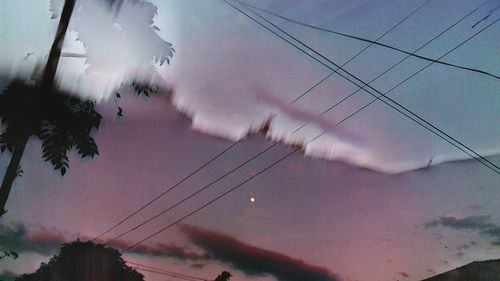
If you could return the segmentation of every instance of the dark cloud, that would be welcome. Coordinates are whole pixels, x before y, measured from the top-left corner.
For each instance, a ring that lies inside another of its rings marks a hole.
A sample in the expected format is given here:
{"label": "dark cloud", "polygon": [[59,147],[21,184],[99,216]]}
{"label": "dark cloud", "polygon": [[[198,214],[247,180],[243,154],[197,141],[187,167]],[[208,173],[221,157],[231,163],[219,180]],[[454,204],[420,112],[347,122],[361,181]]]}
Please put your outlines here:
{"label": "dark cloud", "polygon": [[28,230],[26,226],[22,224],[15,224],[11,226],[0,225],[0,250],[10,250],[20,252],[33,252],[45,255],[51,255],[55,253],[65,241],[62,234],[54,231],[48,231],[44,229],[41,231],[37,231],[33,232]]}
{"label": "dark cloud", "polygon": [[433,227],[441,225],[441,226],[458,229],[467,229],[480,230],[485,229],[491,227],[492,224],[487,222],[490,218],[489,216],[472,216],[461,218],[457,218],[449,216],[445,216],[447,217],[442,217],[437,220],[430,222],[425,225],[428,227]]}
{"label": "dark cloud", "polygon": [[7,270],[3,270],[5,271],[0,272],[0,280],[3,281],[10,281],[15,279],[18,275],[13,272]]}
{"label": "dark cloud", "polygon": [[399,275],[405,278],[409,278],[410,276],[408,273],[404,272],[398,272],[398,276]]}
{"label": "dark cloud", "polygon": [[478,231],[481,235],[490,237],[494,239],[492,242],[493,245],[500,245],[500,226],[496,224],[491,222],[491,216],[470,216],[462,218],[448,216],[446,217],[442,217],[437,220],[429,222],[425,224],[426,228],[435,227],[440,226],[460,230],[473,230]]}
{"label": "dark cloud", "polygon": [[200,269],[205,267],[206,265],[207,264],[199,263],[193,263],[195,264],[191,264],[191,267],[196,269]]}
{"label": "dark cloud", "polygon": [[[34,231],[22,224],[15,224],[11,226],[4,225],[0,226],[0,250],[10,250],[18,252],[33,252],[48,256],[57,253],[61,245],[72,240],[67,238],[60,232],[42,228],[38,230]],[[150,245],[141,245],[133,248],[130,252],[136,254],[160,257],[166,257],[184,261],[200,261],[206,259],[206,255],[191,252],[184,248],[173,244],[168,244],[158,243]],[[108,246],[119,249],[125,249],[130,245],[128,242],[120,241],[115,241]],[[92,240],[85,237],[83,240]]]}
{"label": "dark cloud", "polygon": [[[199,261],[207,259],[209,257],[205,254],[201,254],[189,251],[185,248],[174,244],[168,244],[159,243],[151,245],[140,245],[133,248],[128,252],[142,255],[146,255],[158,257],[167,257],[172,258],[183,261]],[[109,246],[119,249],[124,249],[131,245],[129,243],[121,241],[117,241],[110,244]]]}
{"label": "dark cloud", "polygon": [[[251,246],[243,243],[231,237],[214,232],[186,225],[183,230],[194,244],[203,249],[206,253],[198,253],[177,245],[159,243],[134,247],[130,253],[150,256],[170,258],[186,262],[192,262],[192,268],[201,268],[206,265],[202,262],[209,259],[213,259],[230,264],[245,273],[253,276],[270,274],[281,281],[313,280],[318,281],[336,281],[341,280],[326,269],[308,264],[303,261],[291,258],[285,255]],[[20,252],[33,252],[48,256],[57,253],[61,245],[71,240],[61,232],[40,228],[35,231],[22,224],[15,224],[11,226],[0,226],[0,250],[11,250]],[[108,245],[113,248],[122,249],[126,248],[131,244],[123,241],[115,241]]]}
{"label": "dark cloud", "polygon": [[306,280],[325,281],[338,281],[340,278],[326,269],[321,267],[311,265],[301,260],[292,258],[283,254],[255,247],[244,243],[232,237],[215,232],[192,226],[185,226],[181,229],[193,243],[207,252],[212,259],[232,265],[235,268],[251,276],[271,275],[281,281],[302,281]]}

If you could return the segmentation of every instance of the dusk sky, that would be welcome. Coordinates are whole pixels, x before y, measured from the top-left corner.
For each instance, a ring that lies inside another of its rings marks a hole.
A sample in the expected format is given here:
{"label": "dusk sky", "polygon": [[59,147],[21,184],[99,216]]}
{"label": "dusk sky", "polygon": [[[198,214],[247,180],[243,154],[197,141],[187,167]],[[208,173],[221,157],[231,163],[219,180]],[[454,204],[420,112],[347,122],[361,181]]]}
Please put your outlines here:
{"label": "dusk sky", "polygon": [[[93,0],[78,1],[63,49],[64,53],[82,54],[86,57],[62,57],[57,75],[60,85],[80,97],[96,101],[103,120],[100,129],[93,134],[100,150],[98,158],[81,160],[71,152],[69,172],[63,177],[41,158],[41,142],[31,139],[21,161],[23,176],[15,180],[7,206],[8,213],[0,218],[0,249],[12,248],[20,253],[19,260],[0,260],[0,277],[32,272],[58,251],[60,244],[80,238],[91,240],[172,186],[240,139],[238,144],[157,201],[100,239],[102,243],[136,226],[207,185],[277,142],[272,148],[177,207],[109,244],[121,250],[146,238],[252,177],[249,181],[198,212],[123,253],[127,261],[212,280],[224,269],[234,274],[230,281],[274,280],[365,281],[420,280],[474,261],[500,258],[500,168],[500,116],[500,30],[498,22],[500,1],[438,0],[422,1],[322,0],[255,0],[246,2],[279,15],[311,25],[383,43],[411,53],[436,37],[416,54],[466,68],[434,63],[387,94],[394,100],[492,163],[480,162],[378,100],[336,127],[337,123],[375,98],[361,90],[322,116],[318,115],[360,88],[335,73],[294,103],[295,99],[332,72],[221,0],[156,0],[137,5],[125,1],[120,13],[114,17]],[[317,30],[253,10],[313,49],[305,51],[329,66],[333,61],[366,84],[403,59],[401,63],[369,85],[383,94],[430,63],[375,44],[353,58],[370,43]],[[24,77],[49,53],[63,0],[0,1],[0,72],[4,74],[0,86],[4,88],[15,75]],[[172,96],[137,97],[122,87],[119,101],[113,98],[116,88],[134,73],[172,90]],[[176,49],[169,64],[153,60],[170,55],[159,47],[165,39]],[[261,173],[255,175],[294,150],[295,143],[307,145],[301,150]],[[7,152],[0,155],[0,176],[4,174],[11,155]],[[242,4],[227,1],[262,23],[266,23]],[[143,271],[147,281],[164,280],[164,276]],[[254,132],[270,119],[270,128],[266,135]],[[123,118],[116,117],[116,101],[123,110]]]}

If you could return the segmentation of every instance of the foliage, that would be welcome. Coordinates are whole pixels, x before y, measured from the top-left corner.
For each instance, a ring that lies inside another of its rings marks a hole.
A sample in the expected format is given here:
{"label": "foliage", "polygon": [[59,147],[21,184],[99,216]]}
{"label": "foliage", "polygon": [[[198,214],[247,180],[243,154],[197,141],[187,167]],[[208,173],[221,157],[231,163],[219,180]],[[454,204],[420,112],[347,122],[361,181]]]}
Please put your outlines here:
{"label": "foliage", "polygon": [[94,102],[84,101],[57,90],[50,93],[42,93],[39,87],[30,85],[21,81],[13,81],[0,97],[0,116],[4,129],[0,136],[0,152],[7,150],[12,151],[15,144],[23,138],[35,135],[42,141],[42,156],[45,161],[50,161],[55,170],[59,170],[63,176],[69,167],[67,152],[75,148],[78,154],[83,158],[98,155],[98,149],[94,140],[91,136],[91,130],[99,128],[102,117],[95,109]]}
{"label": "foliage", "polygon": [[143,95],[146,97],[150,97],[151,93],[152,93],[159,90],[159,87],[153,88],[153,86],[137,82],[132,82],[132,85],[135,91],[135,93],[139,96]]}
{"label": "foliage", "polygon": [[17,253],[13,251],[4,250],[3,252],[4,253],[0,255],[0,260],[8,257],[13,259],[17,259],[19,257],[18,253]]}
{"label": "foliage", "polygon": [[230,277],[232,276],[229,272],[225,271],[224,271],[219,275],[218,275],[216,279],[213,281],[229,281]]}
{"label": "foliage", "polygon": [[54,281],[61,280],[84,281],[93,281],[97,280],[102,281],[144,281],[144,276],[132,268],[127,266],[121,256],[121,253],[115,249],[90,242],[75,241],[63,245],[59,254],[51,258],[47,264],[42,263],[40,267],[36,272],[29,274],[24,274],[17,278],[16,281],[27,281],[50,280]]}
{"label": "foliage", "polygon": [[[23,175],[23,171],[20,166],[20,161],[26,145],[31,136],[37,136],[42,142],[42,157],[64,176],[69,168],[68,151],[75,149],[82,158],[99,155],[97,145],[91,135],[91,130],[99,128],[102,117],[95,109],[94,102],[81,100],[56,89],[54,80],[65,35],[71,20],[79,33],[78,40],[84,44],[86,50],[92,50],[87,55],[87,62],[94,66],[102,61],[121,66],[116,69],[127,70],[127,64],[136,67],[143,62],[149,62],[148,68],[151,74],[155,73],[155,67],[151,63],[168,64],[175,51],[170,43],[164,40],[156,33],[160,29],[153,25],[153,18],[157,13],[157,7],[150,2],[139,0],[110,0],[78,1],[79,6],[75,7],[76,0],[51,0],[50,7],[53,19],[61,17],[56,35],[40,80],[29,84],[15,79],[0,96],[0,118],[1,122],[0,145],[0,154],[8,150],[13,153],[0,189],[0,217],[6,213],[5,207],[14,179]],[[106,37],[96,34],[95,16],[102,13],[97,12],[106,1],[111,9],[116,9],[112,25],[99,25],[99,31],[105,31]],[[138,54],[136,63],[116,57],[111,62],[108,51],[118,45],[127,49],[120,53]],[[132,84],[138,95],[150,96],[155,90],[150,85]],[[115,97],[119,117],[123,117],[123,109],[118,105],[119,93]],[[121,12],[126,3],[128,13]],[[123,36],[122,30],[127,30],[127,36]],[[120,38],[116,43],[110,38]]]}
{"label": "foliage", "polygon": [[[130,84],[123,84],[120,89],[131,87],[133,92],[140,97],[148,98],[155,95],[163,95],[169,97],[171,96],[173,91],[172,87],[162,87],[158,85],[154,85],[150,83],[139,82],[134,80]],[[119,105],[119,101],[122,97],[119,92],[115,92],[114,98],[116,109],[116,114],[119,118],[123,117],[123,112],[124,112],[123,108]]]}

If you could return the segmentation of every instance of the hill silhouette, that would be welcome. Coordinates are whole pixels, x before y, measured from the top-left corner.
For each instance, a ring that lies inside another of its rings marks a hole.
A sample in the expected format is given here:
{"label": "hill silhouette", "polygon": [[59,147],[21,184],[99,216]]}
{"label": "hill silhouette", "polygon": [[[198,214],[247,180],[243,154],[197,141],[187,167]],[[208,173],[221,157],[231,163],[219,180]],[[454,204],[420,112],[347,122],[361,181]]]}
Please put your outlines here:
{"label": "hill silhouette", "polygon": [[450,271],[437,275],[433,277],[422,280],[423,281],[500,281],[500,259],[495,260],[479,261],[473,262],[468,264]]}

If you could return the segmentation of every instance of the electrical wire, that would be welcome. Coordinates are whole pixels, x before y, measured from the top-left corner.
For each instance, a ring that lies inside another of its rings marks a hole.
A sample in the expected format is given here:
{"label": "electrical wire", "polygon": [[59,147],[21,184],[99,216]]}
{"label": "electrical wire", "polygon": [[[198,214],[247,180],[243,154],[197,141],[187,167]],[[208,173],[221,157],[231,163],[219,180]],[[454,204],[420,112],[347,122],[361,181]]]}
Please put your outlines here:
{"label": "electrical wire", "polygon": [[157,267],[153,267],[148,265],[143,264],[134,262],[126,261],[126,263],[132,266],[137,269],[144,271],[166,275],[171,277],[178,278],[185,280],[194,281],[211,281],[209,280],[204,278],[198,277],[176,272],[169,270],[162,269]]}
{"label": "electrical wire", "polygon": [[[421,117],[398,102],[382,93],[357,77],[309,46],[274,24],[261,15],[249,9],[253,13],[277,29],[329,63],[340,69],[344,74],[337,72],[338,75],[357,86],[361,88],[366,92],[403,115],[444,140],[450,144],[463,152],[498,174],[500,174],[500,167],[493,163],[464,144],[440,129],[428,121]],[[221,0],[230,6],[278,37],[291,45],[295,48],[313,59],[322,65],[333,71],[332,67],[301,48],[246,13],[226,0]],[[452,50],[452,51],[461,46],[488,28],[497,23],[499,19],[497,19],[470,37]],[[370,91],[377,92],[378,96]],[[359,81],[363,86],[358,85]],[[365,86],[370,90],[372,91],[367,90]]]}
{"label": "electrical wire", "polygon": [[[365,42],[390,49],[420,59],[443,65],[460,69],[477,73],[489,76],[496,79],[500,79],[500,76],[491,73],[480,69],[463,66],[458,65],[441,61],[440,62],[440,58],[434,59],[424,56],[413,53],[399,48],[375,41],[367,39],[357,36],[355,36],[325,28],[309,24],[295,20],[273,12],[239,0],[232,0],[245,6],[250,7],[271,15],[289,22],[309,28],[353,39]],[[482,4],[481,7],[487,3],[488,1]]]}
{"label": "electrical wire", "polygon": [[[243,141],[241,138],[240,140],[232,144],[224,150],[215,156],[195,170],[190,173],[170,187],[163,192],[158,195],[142,206],[137,209],[127,216],[94,238],[92,241],[95,241],[112,231],[146,208],[152,204],[183,183],[204,168],[212,163],[221,156]],[[427,0],[422,4],[412,11],[406,16],[385,32],[377,38],[374,42],[376,42],[382,38],[419,11],[430,2],[433,0]],[[315,88],[334,74],[338,69],[338,68],[322,79],[291,101],[291,104],[293,104],[311,92]],[[341,67],[346,65],[357,57],[374,44],[370,43],[344,63]],[[105,243],[108,243],[116,239],[116,237]]]}
{"label": "electrical wire", "polygon": [[[126,250],[128,250],[149,239],[163,231],[169,228],[190,216],[196,213],[224,196],[230,192],[236,189],[252,179],[256,176],[264,172],[273,166],[300,150],[300,148],[298,148],[293,151],[277,161],[270,165],[265,168],[258,173],[252,176],[243,182],[215,198],[199,208],[178,220],[163,228],[142,240],[128,247]],[[226,176],[230,173],[259,156],[266,152],[271,148],[275,146],[278,143],[274,143],[274,144],[267,148],[266,150],[262,151],[257,155],[251,158],[241,165],[229,172],[223,175],[222,177]],[[193,194],[182,200],[177,204],[160,213],[160,214],[164,214],[165,212],[170,210],[177,206],[181,203],[185,201],[209,187],[205,185],[205,187]],[[342,120],[334,126],[337,126],[353,116],[358,112],[362,110],[362,108]],[[325,134],[325,132],[323,132],[308,142],[306,144],[311,142],[315,140]],[[465,43],[465,41],[458,46],[451,50],[450,52],[457,48]],[[385,94],[381,94],[378,98],[379,98]],[[213,184],[215,182],[211,182],[209,186]],[[466,42],[471,39],[470,37]],[[153,218],[159,217],[158,215]],[[137,227],[133,229],[140,228]]]}

